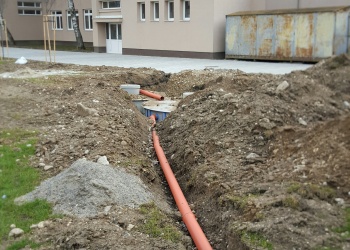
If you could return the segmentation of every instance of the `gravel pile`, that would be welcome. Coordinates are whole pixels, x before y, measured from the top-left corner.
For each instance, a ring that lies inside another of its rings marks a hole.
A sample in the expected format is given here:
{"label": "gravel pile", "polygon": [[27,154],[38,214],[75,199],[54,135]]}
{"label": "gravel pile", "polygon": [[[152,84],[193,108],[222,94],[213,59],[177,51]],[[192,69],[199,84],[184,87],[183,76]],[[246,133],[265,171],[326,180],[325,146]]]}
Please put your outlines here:
{"label": "gravel pile", "polygon": [[85,160],[81,159],[71,164],[73,165],[56,176],[45,181],[33,191],[25,195],[15,199],[15,204],[21,204],[32,201],[36,199],[44,199],[54,204],[54,212],[67,215],[71,215],[79,217],[92,217],[103,211],[104,206],[116,204],[120,206],[137,207],[142,204],[150,202],[153,197],[146,187],[138,177],[128,174],[124,170],[112,168],[111,166],[103,165]]}

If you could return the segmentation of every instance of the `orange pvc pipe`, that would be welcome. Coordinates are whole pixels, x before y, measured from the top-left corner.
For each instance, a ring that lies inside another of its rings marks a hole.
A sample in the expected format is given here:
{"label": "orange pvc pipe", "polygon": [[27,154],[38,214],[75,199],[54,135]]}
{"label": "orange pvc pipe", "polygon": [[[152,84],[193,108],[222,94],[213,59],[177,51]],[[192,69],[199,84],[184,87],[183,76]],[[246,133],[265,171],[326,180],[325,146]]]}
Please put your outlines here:
{"label": "orange pvc pipe", "polygon": [[[181,214],[183,222],[184,222],[198,250],[213,250],[208,240],[202,230],[189,206],[187,201],[180,187],[170,166],[167,160],[163,150],[160,145],[159,138],[155,130],[152,130],[153,142],[154,146],[158,159],[167,181],[175,201],[178,208]],[[149,116],[153,121],[152,127],[156,126],[155,125],[156,119],[155,115]]]}
{"label": "orange pvc pipe", "polygon": [[144,90],[140,89],[140,92],[139,93],[146,96],[153,98],[157,100],[164,100],[164,97],[160,95]]}

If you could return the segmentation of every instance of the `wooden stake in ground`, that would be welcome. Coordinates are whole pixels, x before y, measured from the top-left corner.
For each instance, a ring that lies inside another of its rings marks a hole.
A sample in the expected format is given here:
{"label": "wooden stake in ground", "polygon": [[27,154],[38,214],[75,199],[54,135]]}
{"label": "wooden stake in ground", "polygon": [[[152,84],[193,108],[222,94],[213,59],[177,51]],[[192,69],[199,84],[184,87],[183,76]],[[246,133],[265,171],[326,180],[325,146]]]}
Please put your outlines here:
{"label": "wooden stake in ground", "polygon": [[[9,50],[8,45],[9,47],[8,41],[7,28],[6,24],[6,20],[0,18],[0,45],[1,55],[1,59],[2,61],[5,57],[4,44],[5,41],[6,51],[7,53],[7,57],[9,57]],[[4,42],[3,38],[5,38],[5,40]]]}
{"label": "wooden stake in ground", "polygon": [[44,40],[45,58],[47,63],[47,56],[46,51],[48,46],[50,64],[52,61],[52,52],[51,43],[50,32],[49,23],[53,24],[52,25],[53,33],[53,49],[54,47],[53,56],[53,62],[55,62],[56,50],[56,28],[57,30],[56,16],[54,15],[44,15],[43,18]]}

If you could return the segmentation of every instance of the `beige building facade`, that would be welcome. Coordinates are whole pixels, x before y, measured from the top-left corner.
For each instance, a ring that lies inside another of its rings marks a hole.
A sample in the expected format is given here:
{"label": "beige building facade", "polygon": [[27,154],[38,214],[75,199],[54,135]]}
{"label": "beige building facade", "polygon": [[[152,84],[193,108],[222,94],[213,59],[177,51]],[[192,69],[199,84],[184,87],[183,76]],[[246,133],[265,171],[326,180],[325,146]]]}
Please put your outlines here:
{"label": "beige building facade", "polygon": [[[17,44],[43,43],[44,35],[43,15],[53,15],[49,17],[50,21],[55,20],[57,26],[53,28],[53,22],[49,22],[48,26],[50,34],[50,38],[53,39],[55,30],[56,41],[59,43],[70,44],[74,44],[75,40],[75,36],[73,30],[70,15],[68,11],[68,5],[66,0],[58,0],[54,1],[50,0],[22,0],[24,1],[6,0],[4,7],[3,16],[12,35]],[[74,0],[76,10],[78,11],[79,23],[80,29],[85,42],[92,46],[93,30],[92,11],[91,0]]]}
{"label": "beige building facade", "polygon": [[[307,8],[350,5],[350,0],[287,0],[283,1],[279,0],[120,0],[116,1],[108,0],[74,0],[75,6],[79,14],[79,25],[84,41],[89,45],[93,46],[95,52],[119,53],[131,55],[144,55],[202,58],[224,58],[225,50],[225,35],[226,15],[240,11]],[[64,43],[74,43],[75,38],[70,19],[67,1],[63,0],[54,1],[52,7],[45,5],[46,1],[36,0],[30,0],[18,1],[8,0],[4,13],[4,17],[14,38],[18,42],[38,42],[43,41],[43,15],[48,14],[53,15],[58,24],[56,31],[56,41]]]}

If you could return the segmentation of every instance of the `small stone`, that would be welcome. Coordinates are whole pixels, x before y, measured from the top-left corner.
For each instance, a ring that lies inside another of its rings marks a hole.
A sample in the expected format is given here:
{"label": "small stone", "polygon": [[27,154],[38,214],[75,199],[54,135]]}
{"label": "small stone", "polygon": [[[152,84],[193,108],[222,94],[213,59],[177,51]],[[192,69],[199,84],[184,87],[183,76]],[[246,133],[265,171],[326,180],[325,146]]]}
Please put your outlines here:
{"label": "small stone", "polygon": [[108,161],[106,156],[102,156],[98,158],[97,163],[104,165],[109,165],[109,161]]}
{"label": "small stone", "polygon": [[126,229],[128,230],[126,231],[128,231],[132,230],[135,226],[133,224],[129,224]]}
{"label": "small stone", "polygon": [[265,129],[270,130],[276,127],[276,124],[272,122],[267,118],[262,118],[259,122],[260,127],[264,128]]}
{"label": "small stone", "polygon": [[9,237],[15,237],[15,238],[20,236],[25,232],[21,229],[19,228],[15,228],[11,230],[9,234]]}
{"label": "small stone", "polygon": [[292,172],[295,172],[300,171],[305,169],[305,165],[301,164],[303,165],[298,165],[294,166],[294,171]]}
{"label": "small stone", "polygon": [[247,155],[246,158],[247,159],[254,159],[260,157],[258,154],[254,153],[251,153]]}
{"label": "small stone", "polygon": [[45,167],[45,163],[41,162],[37,165],[40,167]]}
{"label": "small stone", "polygon": [[346,232],[341,233],[341,237],[346,238],[344,237],[348,237],[350,233],[348,232],[350,231],[346,231]]}
{"label": "small stone", "polygon": [[127,142],[126,141],[122,141],[121,144],[122,146],[126,146],[127,144]]}
{"label": "small stone", "polygon": [[38,228],[38,224],[32,224],[30,227],[30,229],[33,229]]}
{"label": "small stone", "polygon": [[16,228],[16,225],[15,224],[11,224],[10,227],[12,229]]}
{"label": "small stone", "polygon": [[98,114],[97,110],[96,110],[92,108],[85,107],[83,104],[79,103],[78,102],[77,107],[78,115],[82,116],[86,116],[93,115],[98,116]]}
{"label": "small stone", "polygon": [[307,122],[301,118],[298,119],[299,124],[304,125],[302,126],[307,126]]}
{"label": "small stone", "polygon": [[279,93],[287,89],[290,85],[287,81],[284,81],[278,85],[276,89],[276,92]]}
{"label": "small stone", "polygon": [[40,229],[45,227],[45,225],[43,221],[41,223],[40,221],[37,225],[38,229],[39,227]]}
{"label": "small stone", "polygon": [[274,181],[274,177],[271,175],[268,176],[268,181]]}
{"label": "small stone", "polygon": [[44,170],[46,171],[51,169],[54,167],[51,165],[45,165]]}
{"label": "small stone", "polygon": [[335,202],[336,201],[338,205],[344,205],[345,203],[344,199],[340,198],[335,198]]}
{"label": "small stone", "polygon": [[223,99],[229,99],[234,98],[234,95],[232,93],[228,93],[224,95],[223,94]]}
{"label": "small stone", "polygon": [[112,207],[113,206],[106,206],[104,209],[104,214],[107,215],[108,215],[109,212]]}
{"label": "small stone", "polygon": [[350,109],[350,103],[346,101],[344,101],[344,106],[349,109]]}

